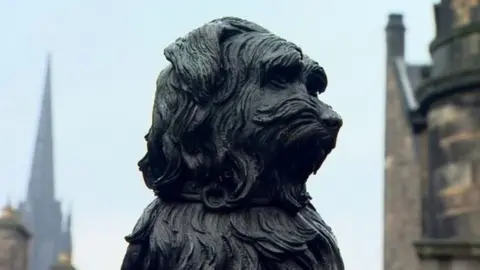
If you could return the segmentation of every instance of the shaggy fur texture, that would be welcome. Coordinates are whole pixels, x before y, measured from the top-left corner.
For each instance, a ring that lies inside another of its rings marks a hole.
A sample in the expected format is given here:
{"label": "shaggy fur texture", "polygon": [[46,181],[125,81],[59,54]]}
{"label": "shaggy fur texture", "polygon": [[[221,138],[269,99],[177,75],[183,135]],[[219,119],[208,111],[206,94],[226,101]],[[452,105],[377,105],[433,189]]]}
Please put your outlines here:
{"label": "shaggy fur texture", "polygon": [[342,120],[329,106],[318,99],[318,95],[326,89],[327,79],[323,69],[296,46],[253,23],[237,18],[228,17],[215,20],[193,31],[166,48],[164,54],[171,64],[161,72],[158,78],[153,113],[152,125],[146,137],[147,153],[139,163],[146,185],[155,192],[156,198],[146,209],[128,239],[129,245],[122,267],[123,270],[196,269],[316,269],[337,270],[345,269],[333,234],[310,203],[305,184],[309,175],[317,171],[334,146]]}

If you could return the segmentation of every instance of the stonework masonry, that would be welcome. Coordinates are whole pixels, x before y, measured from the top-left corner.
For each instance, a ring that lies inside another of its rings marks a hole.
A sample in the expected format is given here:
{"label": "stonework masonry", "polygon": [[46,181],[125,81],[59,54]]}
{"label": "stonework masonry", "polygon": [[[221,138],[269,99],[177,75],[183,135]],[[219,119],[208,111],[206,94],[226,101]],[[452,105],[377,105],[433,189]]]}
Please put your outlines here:
{"label": "stonework masonry", "polygon": [[432,65],[410,65],[405,60],[404,45],[405,41],[403,19],[400,14],[390,14],[386,30],[387,42],[387,65],[385,153],[385,193],[384,270],[480,270],[480,1],[443,0],[434,5],[436,36],[430,45]]}
{"label": "stonework masonry", "polygon": [[0,270],[27,270],[28,266],[28,254],[30,238],[30,234],[26,228],[22,224],[19,219],[19,217],[15,210],[8,204],[3,210],[0,216]]}
{"label": "stonework masonry", "polygon": [[405,29],[400,15],[393,14],[390,18],[386,31],[387,37],[387,75],[385,149],[385,160],[384,221],[384,269],[393,270],[419,270],[417,257],[411,243],[420,236],[420,191],[415,162],[413,139],[408,122],[405,118],[401,96],[398,90],[398,82],[393,70],[393,62],[396,57],[404,57],[404,47],[403,43]]}

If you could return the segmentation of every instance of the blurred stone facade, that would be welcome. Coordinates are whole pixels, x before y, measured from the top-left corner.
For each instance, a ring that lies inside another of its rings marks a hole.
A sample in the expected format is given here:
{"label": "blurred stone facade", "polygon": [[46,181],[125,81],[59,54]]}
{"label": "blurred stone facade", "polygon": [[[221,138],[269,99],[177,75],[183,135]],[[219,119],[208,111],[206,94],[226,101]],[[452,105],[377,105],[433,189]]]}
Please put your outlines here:
{"label": "blurred stone facade", "polygon": [[385,158],[384,270],[469,270],[480,269],[480,44],[480,0],[443,0],[434,6],[436,36],[430,45],[431,65],[410,65],[405,59],[405,30],[402,14],[390,14],[386,29],[387,57],[386,70],[387,76]]}

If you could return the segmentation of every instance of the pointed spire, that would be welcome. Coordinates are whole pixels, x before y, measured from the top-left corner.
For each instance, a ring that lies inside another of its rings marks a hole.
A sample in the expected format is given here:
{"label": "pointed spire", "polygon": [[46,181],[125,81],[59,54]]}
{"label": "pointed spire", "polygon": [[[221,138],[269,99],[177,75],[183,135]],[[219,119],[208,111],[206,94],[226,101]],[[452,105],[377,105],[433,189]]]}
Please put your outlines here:
{"label": "pointed spire", "polygon": [[70,255],[71,258],[72,254],[71,254],[73,250],[72,249],[72,211],[70,208],[70,210],[67,217],[66,226],[66,233],[65,237],[66,242],[65,249]]}
{"label": "pointed spire", "polygon": [[66,222],[66,228],[69,232],[70,231],[72,222],[71,223],[72,217],[72,211],[70,207],[70,211],[69,209]]}
{"label": "pointed spire", "polygon": [[12,207],[12,203],[11,199],[9,195],[7,195],[6,204],[6,206],[8,206]]}
{"label": "pointed spire", "polygon": [[71,207],[70,207],[63,222],[63,228],[61,236],[60,249],[63,252],[67,254],[71,257],[72,249],[72,233],[71,229],[72,223],[72,212]]}
{"label": "pointed spire", "polygon": [[28,185],[28,200],[32,203],[41,200],[54,200],[54,167],[53,144],[52,106],[51,97],[51,56],[49,52],[47,56],[47,63],[41,108],[33,157],[30,177]]}

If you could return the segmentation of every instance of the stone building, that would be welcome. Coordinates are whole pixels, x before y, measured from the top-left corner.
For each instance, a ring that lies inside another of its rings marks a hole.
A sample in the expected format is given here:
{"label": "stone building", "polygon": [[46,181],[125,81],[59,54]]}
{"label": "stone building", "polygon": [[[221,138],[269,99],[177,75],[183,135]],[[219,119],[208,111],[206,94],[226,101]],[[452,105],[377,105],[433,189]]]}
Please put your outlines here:
{"label": "stone building", "polygon": [[[72,245],[71,236],[71,214],[64,215],[61,210],[61,203],[55,198],[54,175],[53,135],[51,93],[51,63],[49,55],[47,62],[46,75],[34,152],[28,185],[27,195],[24,201],[20,203],[18,210],[13,210],[10,206],[4,211],[9,218],[0,220],[0,237],[5,236],[11,240],[6,241],[2,238],[0,242],[0,250],[9,250],[15,247],[19,254],[28,254],[28,265],[20,263],[21,259],[11,257],[7,263],[14,264],[16,268],[0,268],[0,270],[52,270],[70,270],[74,269],[71,264]],[[32,237],[27,249],[26,242],[31,232]],[[16,230],[12,231],[11,226],[15,226]],[[5,254],[0,253],[0,257]]]}
{"label": "stone building", "polygon": [[0,270],[27,270],[28,264],[28,250],[31,234],[23,225],[17,212],[8,204],[2,211],[0,218]]}
{"label": "stone building", "polygon": [[426,65],[411,65],[405,59],[405,29],[402,14],[390,14],[386,29],[386,99],[384,244],[384,270],[480,270],[480,0],[443,0],[434,6],[436,35],[429,47],[433,63]]}

